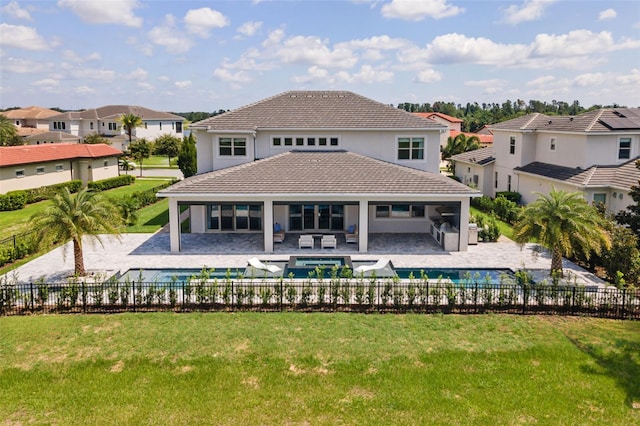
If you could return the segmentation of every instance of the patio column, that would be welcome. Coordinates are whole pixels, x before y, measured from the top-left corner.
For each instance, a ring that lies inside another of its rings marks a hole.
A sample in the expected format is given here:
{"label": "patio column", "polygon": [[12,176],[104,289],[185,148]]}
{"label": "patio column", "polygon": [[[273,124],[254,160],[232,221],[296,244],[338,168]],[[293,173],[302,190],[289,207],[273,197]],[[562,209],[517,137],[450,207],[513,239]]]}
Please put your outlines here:
{"label": "patio column", "polygon": [[178,203],[175,198],[169,198],[169,216],[170,238],[170,247],[171,253],[179,253],[181,248],[180,245],[180,227],[179,212]]}
{"label": "patio column", "polygon": [[274,222],[273,217],[273,200],[265,200],[263,210],[264,242],[264,248],[265,252],[269,253],[273,252],[274,245],[273,238],[273,226]]}
{"label": "patio column", "polygon": [[359,244],[359,252],[368,252],[368,215],[368,201],[364,200],[359,202],[359,222],[358,226],[359,228],[358,232]]}
{"label": "patio column", "polygon": [[461,201],[460,210],[460,221],[459,238],[460,238],[458,251],[467,251],[468,247],[468,228],[470,212],[470,198],[465,198]]}

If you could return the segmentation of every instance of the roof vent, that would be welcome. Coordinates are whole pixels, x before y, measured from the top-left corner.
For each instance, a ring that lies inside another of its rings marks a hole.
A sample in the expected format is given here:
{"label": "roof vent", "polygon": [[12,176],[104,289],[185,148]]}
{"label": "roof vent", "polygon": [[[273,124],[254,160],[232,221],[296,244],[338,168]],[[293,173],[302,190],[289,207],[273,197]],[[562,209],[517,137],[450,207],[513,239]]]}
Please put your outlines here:
{"label": "roof vent", "polygon": [[570,117],[569,120],[569,121],[573,121],[574,117]]}
{"label": "roof vent", "polygon": [[549,119],[548,124],[552,124],[552,120],[550,120]]}

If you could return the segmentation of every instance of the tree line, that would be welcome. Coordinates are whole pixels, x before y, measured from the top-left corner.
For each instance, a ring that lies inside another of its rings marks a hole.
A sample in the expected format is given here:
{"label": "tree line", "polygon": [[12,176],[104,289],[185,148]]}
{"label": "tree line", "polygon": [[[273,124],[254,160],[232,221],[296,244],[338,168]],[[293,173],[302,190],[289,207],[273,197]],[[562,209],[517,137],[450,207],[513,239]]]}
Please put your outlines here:
{"label": "tree line", "polygon": [[536,100],[525,101],[520,98],[514,101],[508,100],[502,103],[480,103],[476,102],[463,104],[456,104],[452,102],[437,101],[433,103],[411,103],[407,102],[399,103],[397,108],[410,112],[438,112],[464,120],[461,127],[462,132],[476,132],[484,126],[508,120],[531,113],[542,113],[548,115],[575,115],[605,107],[620,107],[620,105],[593,105],[587,108],[581,106],[577,99],[571,103],[554,100],[550,103]]}

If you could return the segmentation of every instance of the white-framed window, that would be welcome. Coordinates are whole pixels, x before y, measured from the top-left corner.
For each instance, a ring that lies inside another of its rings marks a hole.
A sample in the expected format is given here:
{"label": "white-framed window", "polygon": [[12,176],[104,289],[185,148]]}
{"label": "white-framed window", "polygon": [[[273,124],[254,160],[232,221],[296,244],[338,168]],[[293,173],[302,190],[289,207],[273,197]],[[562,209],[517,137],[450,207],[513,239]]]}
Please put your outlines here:
{"label": "white-framed window", "polygon": [[512,177],[513,176],[509,175],[507,177],[507,191],[511,192],[512,181]]}
{"label": "white-framed window", "polygon": [[273,137],[272,140],[272,145],[275,146],[281,146],[282,144],[282,138],[280,137]]}
{"label": "white-framed window", "polygon": [[94,128],[94,123],[92,122],[88,123],[90,124],[90,130],[93,130]]}
{"label": "white-framed window", "polygon": [[550,146],[549,144],[550,151],[555,151],[556,149],[556,138],[552,138],[554,137],[550,138]]}
{"label": "white-framed window", "polygon": [[43,166],[40,166],[36,167],[36,172],[39,176],[40,175],[45,173],[45,167]]}
{"label": "white-framed window", "polygon": [[298,137],[294,140],[296,140],[296,146],[304,146],[304,138],[302,137]]}
{"label": "white-framed window", "polygon": [[515,153],[516,144],[516,140],[515,136],[511,136],[510,138],[509,147],[509,153],[512,155],[516,154]]}
{"label": "white-framed window", "polygon": [[20,178],[25,177],[25,169],[16,169],[15,173],[16,177],[16,178]]}
{"label": "white-framed window", "polygon": [[424,137],[399,137],[398,140],[398,160],[424,160]]}
{"label": "white-framed window", "polygon": [[316,144],[316,138],[312,137],[308,137],[310,138],[307,138],[307,145],[310,146],[315,146]]}
{"label": "white-framed window", "polygon": [[56,164],[55,167],[55,171],[58,172],[62,172],[64,169],[62,164]]}
{"label": "white-framed window", "polygon": [[55,121],[57,122],[53,122],[53,129],[56,130],[65,130],[66,128],[66,123],[62,121]]}
{"label": "white-framed window", "polygon": [[330,140],[330,145],[333,146],[338,146],[339,143],[339,139],[336,137],[331,137]]}
{"label": "white-framed window", "polygon": [[219,156],[246,156],[246,138],[219,138]]}
{"label": "white-framed window", "polygon": [[114,131],[117,130],[117,123],[113,122],[109,122],[108,124],[108,128],[110,131]]}
{"label": "white-framed window", "polygon": [[180,122],[175,122],[175,129],[177,134],[181,134],[182,132],[183,127],[182,124],[184,123]]}
{"label": "white-framed window", "polygon": [[284,145],[287,146],[292,146],[293,144],[293,138],[289,137],[285,137],[284,140]]}
{"label": "white-framed window", "polygon": [[498,189],[498,172],[496,171],[494,175],[494,188]]}
{"label": "white-framed window", "polygon": [[425,217],[425,205],[401,204],[393,204],[389,205],[376,205],[376,218],[421,218]]}
{"label": "white-framed window", "polygon": [[606,204],[606,193],[595,193],[593,196],[593,204]]}
{"label": "white-framed window", "polygon": [[162,122],[159,122],[159,130],[162,130]]}
{"label": "white-framed window", "polygon": [[631,157],[631,138],[629,137],[625,137],[623,138],[619,138],[618,157],[618,159],[630,159]]}

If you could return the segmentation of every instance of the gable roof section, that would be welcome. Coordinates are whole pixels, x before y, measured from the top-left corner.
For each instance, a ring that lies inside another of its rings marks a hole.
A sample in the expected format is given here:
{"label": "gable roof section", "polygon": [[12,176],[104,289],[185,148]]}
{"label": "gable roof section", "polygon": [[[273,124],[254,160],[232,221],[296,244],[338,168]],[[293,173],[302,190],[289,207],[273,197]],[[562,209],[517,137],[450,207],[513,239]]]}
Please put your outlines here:
{"label": "gable roof section", "polygon": [[565,167],[539,162],[534,162],[524,166],[515,168],[515,172],[522,172],[564,182],[582,187],[618,188],[628,190],[633,186],[639,184],[640,178],[640,171],[635,165],[636,161],[640,158],[636,158],[620,165],[600,166],[593,166],[587,169]]}
{"label": "gable roof section", "polygon": [[73,111],[62,113],[51,118],[52,121],[59,120],[95,120],[116,119],[125,114],[133,114],[139,117],[143,120],[156,120],[185,121],[183,117],[174,114],[152,110],[141,106],[119,105],[110,105],[81,111]]}
{"label": "gable roof section", "polygon": [[438,130],[447,128],[432,120],[426,119],[396,108],[348,91],[289,91],[201,121],[190,125],[192,129],[252,131],[263,129],[415,129],[430,129]]}
{"label": "gable roof section", "polygon": [[14,166],[34,163],[81,158],[97,158],[123,155],[121,151],[105,144],[54,144],[50,145],[32,145],[5,147],[0,147],[0,167]]}
{"label": "gable roof section", "polygon": [[81,138],[77,136],[73,135],[69,133],[58,131],[47,131],[40,133],[31,135],[24,138],[29,141],[36,140],[40,140],[55,141],[73,143],[78,143]]}
{"label": "gable roof section", "polygon": [[483,166],[495,162],[494,152],[493,148],[480,148],[475,150],[469,151],[460,154],[452,155],[451,160],[467,163],[480,165]]}
{"label": "gable roof section", "polygon": [[551,116],[539,113],[530,114],[510,120],[490,125],[491,130],[534,131],[550,131],[567,132],[590,133],[618,131],[636,131],[640,130],[640,108],[606,108],[586,112],[575,116]]}
{"label": "gable roof section", "polygon": [[442,113],[436,112],[416,112],[415,115],[426,118],[431,118],[434,116],[438,117],[451,123],[461,123],[464,121],[463,120],[456,117],[453,117]]}
{"label": "gable roof section", "polygon": [[39,119],[44,120],[57,115],[61,113],[58,111],[52,110],[37,106],[28,106],[30,107],[21,108],[13,110],[1,112],[1,114],[8,118],[13,119],[26,119],[24,120]]}
{"label": "gable roof section", "polygon": [[173,196],[197,194],[209,195],[218,194],[333,194],[419,194],[424,195],[437,194],[471,196],[480,193],[443,175],[418,170],[374,159],[355,153],[343,151],[290,151],[245,164],[190,177],[160,192],[159,196]]}

